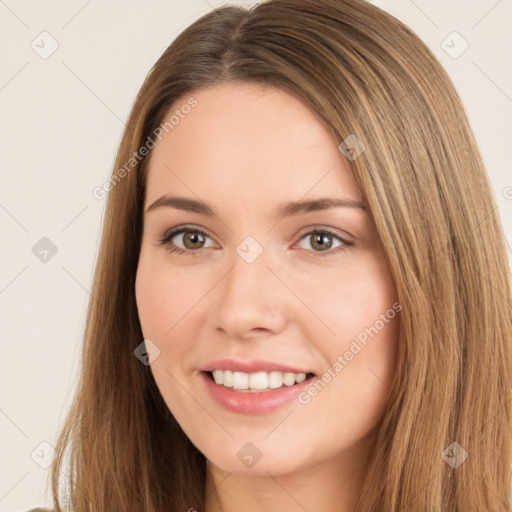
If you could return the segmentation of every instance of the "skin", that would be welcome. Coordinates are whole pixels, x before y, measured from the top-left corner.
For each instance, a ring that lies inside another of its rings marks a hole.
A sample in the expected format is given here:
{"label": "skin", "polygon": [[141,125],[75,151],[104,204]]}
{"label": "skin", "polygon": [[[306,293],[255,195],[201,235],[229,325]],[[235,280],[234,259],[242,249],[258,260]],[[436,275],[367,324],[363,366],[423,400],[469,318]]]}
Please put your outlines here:
{"label": "skin", "polygon": [[[395,367],[399,323],[398,315],[388,322],[307,405],[296,400],[271,413],[253,416],[225,410],[208,395],[198,370],[209,362],[223,358],[271,360],[310,370],[319,377],[346,351],[359,333],[373,324],[396,302],[394,286],[367,212],[358,208],[339,207],[286,218],[274,218],[272,209],[283,202],[332,197],[361,201],[361,195],[336,139],[317,116],[297,99],[278,89],[246,84],[225,84],[193,93],[198,105],[158,142],[152,154],[147,177],[143,237],[136,281],[136,297],[143,334],[159,347],[160,353],[150,367],[165,402],[189,438],[208,459],[207,511],[352,511],[373,445],[374,435],[384,412]],[[145,210],[166,193],[206,201],[217,214],[213,217],[166,207]],[[235,250],[250,235],[264,248],[262,254],[249,265]],[[249,441],[263,454],[260,460],[249,469],[237,458],[238,451]],[[158,241],[170,228],[192,225],[188,234],[177,234],[167,246],[174,244],[188,253],[174,254]],[[330,229],[336,236],[327,235],[328,251],[317,245],[313,227]],[[206,233],[202,242],[193,238],[194,228]],[[171,112],[187,101],[188,97],[172,106]],[[353,244],[342,246],[338,236]]]}

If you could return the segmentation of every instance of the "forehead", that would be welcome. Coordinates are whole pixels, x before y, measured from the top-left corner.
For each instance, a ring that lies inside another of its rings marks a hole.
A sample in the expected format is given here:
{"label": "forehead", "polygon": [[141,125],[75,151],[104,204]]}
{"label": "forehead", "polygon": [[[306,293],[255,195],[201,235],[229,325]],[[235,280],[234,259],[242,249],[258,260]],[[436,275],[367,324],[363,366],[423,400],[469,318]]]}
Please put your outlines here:
{"label": "forehead", "polygon": [[[156,145],[151,156],[147,180],[147,201],[155,200],[160,195],[173,192],[191,192],[203,198],[215,196],[231,199],[242,197],[261,201],[262,197],[271,202],[284,199],[296,200],[307,194],[315,195],[339,193],[343,198],[358,200],[360,195],[345,158],[338,149],[338,141],[316,114],[295,97],[279,89],[249,84],[223,84],[211,88],[198,90],[178,100],[164,117],[164,122],[174,114],[173,125]],[[189,102],[192,97],[197,104],[191,109],[181,107]]]}

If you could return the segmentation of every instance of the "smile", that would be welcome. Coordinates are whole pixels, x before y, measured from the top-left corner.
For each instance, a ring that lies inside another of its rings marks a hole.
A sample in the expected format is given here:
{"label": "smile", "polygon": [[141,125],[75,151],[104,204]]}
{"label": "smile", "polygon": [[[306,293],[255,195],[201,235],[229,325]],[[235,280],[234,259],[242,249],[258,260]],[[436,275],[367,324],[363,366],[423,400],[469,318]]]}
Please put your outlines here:
{"label": "smile", "polygon": [[239,371],[223,370],[217,369],[210,372],[211,375],[216,384],[241,392],[252,393],[263,392],[288,386],[292,386],[302,382],[314,374],[273,371],[268,372],[262,371],[252,373],[248,373]]}
{"label": "smile", "polygon": [[216,370],[204,370],[200,372],[201,379],[209,395],[219,406],[228,411],[240,414],[257,415],[263,415],[271,413],[288,405],[296,404],[297,396],[307,388],[315,377],[314,373],[304,373],[284,372],[276,370],[268,371],[257,371],[252,373],[233,370]]}

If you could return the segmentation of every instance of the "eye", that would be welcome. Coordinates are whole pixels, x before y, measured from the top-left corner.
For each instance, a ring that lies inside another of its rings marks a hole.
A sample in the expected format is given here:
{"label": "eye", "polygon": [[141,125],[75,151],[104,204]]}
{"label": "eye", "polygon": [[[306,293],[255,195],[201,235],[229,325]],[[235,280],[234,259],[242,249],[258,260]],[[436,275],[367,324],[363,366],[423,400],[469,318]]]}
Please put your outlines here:
{"label": "eye", "polygon": [[[199,255],[202,249],[212,247],[206,245],[207,241],[212,239],[205,232],[194,226],[179,226],[168,231],[158,240],[158,245],[166,246],[167,250],[172,253],[194,256]],[[300,236],[299,245],[302,244],[302,249],[310,249],[319,256],[329,256],[348,249],[348,248],[354,244],[327,229],[314,227],[316,228]],[[303,242],[309,239],[310,240],[305,247]]]}
{"label": "eye", "polygon": [[[327,229],[321,228],[316,228],[301,236],[299,243],[309,239],[310,241],[305,244],[314,250],[319,256],[328,256],[344,250],[353,245],[352,243],[344,239]],[[334,245],[333,239],[338,241],[338,245]],[[333,244],[335,248],[332,251]],[[301,247],[305,249],[309,247]]]}
{"label": "eye", "polygon": [[207,234],[197,228],[188,226],[189,227],[178,227],[166,232],[159,240],[158,244],[167,246],[166,248],[169,252],[181,254],[195,255],[200,249],[206,248],[205,244],[206,240],[211,238]]}

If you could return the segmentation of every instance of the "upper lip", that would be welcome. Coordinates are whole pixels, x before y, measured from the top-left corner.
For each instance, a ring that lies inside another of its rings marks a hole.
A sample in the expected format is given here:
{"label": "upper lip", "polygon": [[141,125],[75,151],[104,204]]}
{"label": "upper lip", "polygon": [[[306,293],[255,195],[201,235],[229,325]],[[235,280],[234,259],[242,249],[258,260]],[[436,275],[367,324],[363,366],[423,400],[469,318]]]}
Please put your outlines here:
{"label": "upper lip", "polygon": [[270,361],[262,360],[245,360],[223,359],[221,360],[217,360],[207,364],[200,370],[207,372],[215,370],[228,370],[249,373],[279,371],[299,374],[302,373],[308,374],[313,372],[303,369]]}

